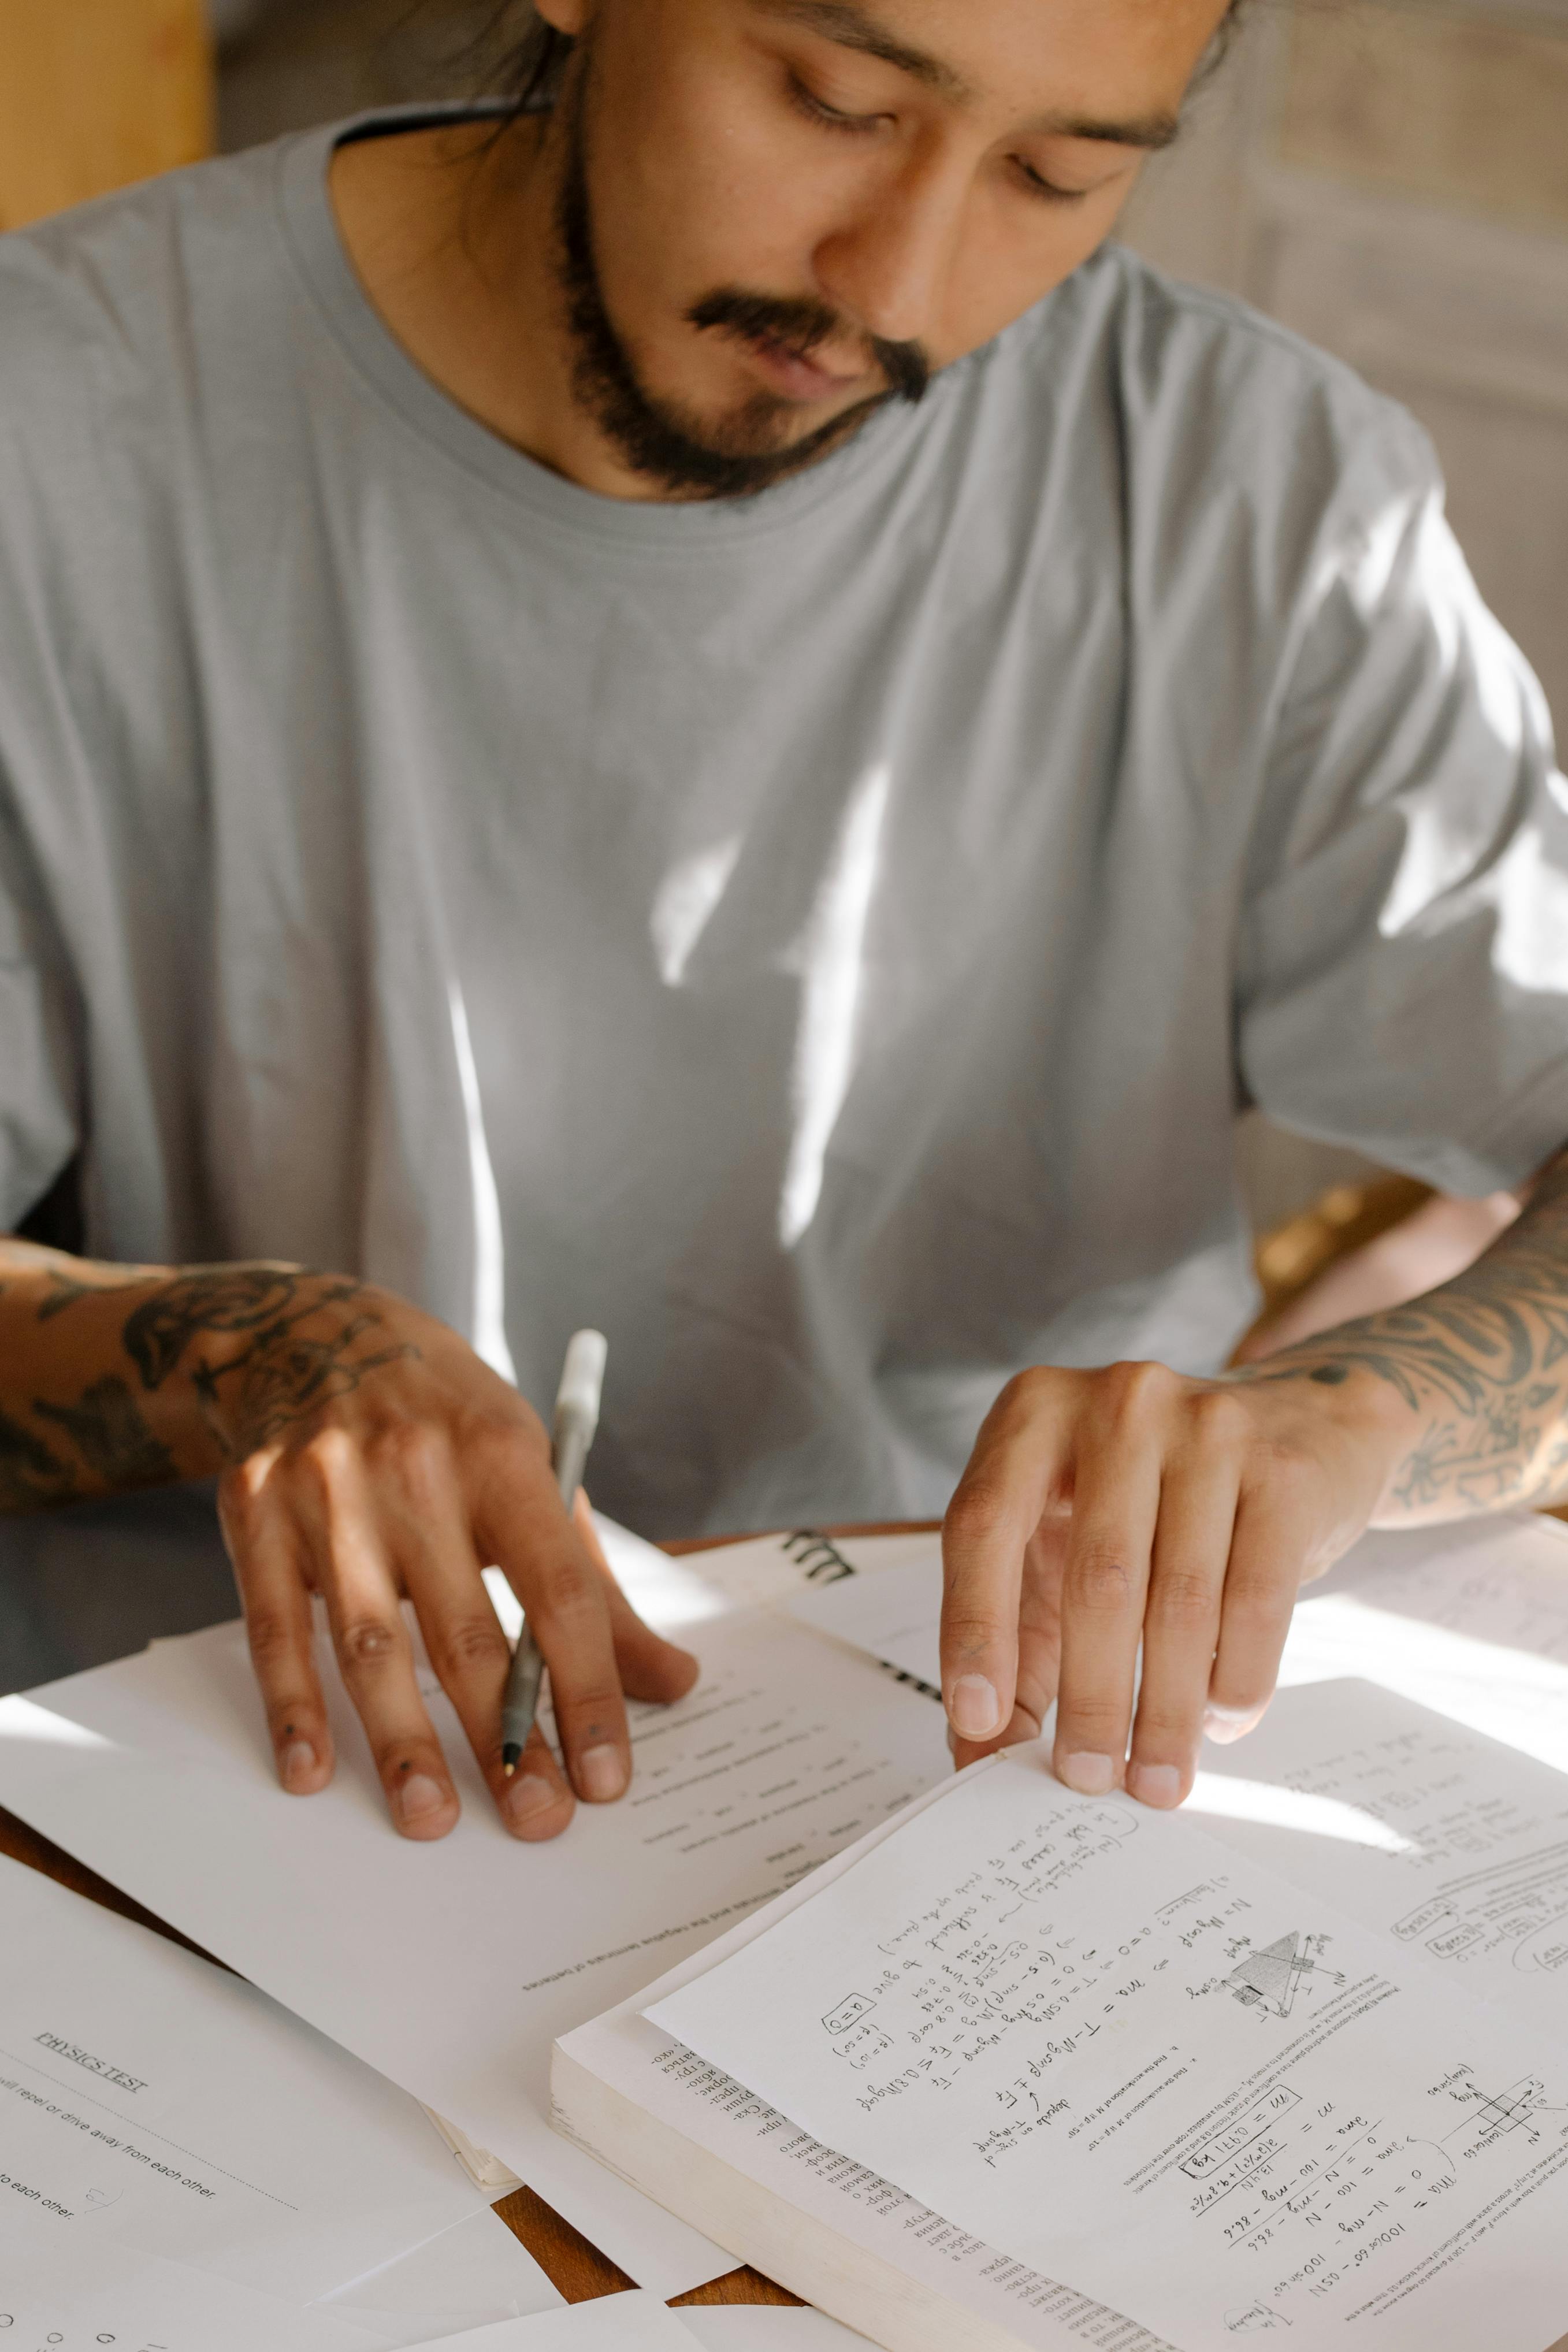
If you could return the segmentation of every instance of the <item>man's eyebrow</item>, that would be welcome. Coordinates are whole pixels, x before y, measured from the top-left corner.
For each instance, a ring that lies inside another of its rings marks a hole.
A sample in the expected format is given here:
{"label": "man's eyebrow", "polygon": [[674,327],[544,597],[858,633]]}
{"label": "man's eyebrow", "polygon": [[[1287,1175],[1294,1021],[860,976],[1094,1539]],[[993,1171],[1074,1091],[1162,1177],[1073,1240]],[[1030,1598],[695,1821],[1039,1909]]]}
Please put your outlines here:
{"label": "man's eyebrow", "polygon": [[[897,39],[855,0],[752,0],[752,5],[766,14],[789,19],[827,39],[887,62],[956,104],[967,103],[976,94],[966,79],[944,60]],[[1160,113],[1122,122],[1065,114],[1046,116],[1024,128],[1035,132],[1152,150],[1168,147],[1178,136],[1180,124],[1173,115]]]}
{"label": "man's eyebrow", "polygon": [[1023,128],[1038,133],[1153,150],[1168,147],[1178,138],[1181,127],[1178,118],[1166,112],[1121,122],[1092,118],[1057,114],[1041,117]]}
{"label": "man's eyebrow", "polygon": [[763,13],[788,18],[834,42],[878,58],[896,68],[955,103],[964,103],[975,94],[964,78],[942,59],[895,38],[854,0],[752,0]]}

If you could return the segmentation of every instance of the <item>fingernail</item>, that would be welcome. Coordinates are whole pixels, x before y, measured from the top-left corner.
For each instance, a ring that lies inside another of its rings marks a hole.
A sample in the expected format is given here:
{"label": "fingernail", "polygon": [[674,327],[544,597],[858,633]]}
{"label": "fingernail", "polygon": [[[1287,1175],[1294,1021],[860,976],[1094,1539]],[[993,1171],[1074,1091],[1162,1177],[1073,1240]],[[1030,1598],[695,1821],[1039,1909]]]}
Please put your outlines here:
{"label": "fingernail", "polygon": [[514,1779],[508,1786],[503,1801],[507,1818],[514,1823],[521,1823],[557,1807],[561,1801],[561,1792],[550,1782],[538,1775],[527,1774]]}
{"label": "fingernail", "polygon": [[948,1709],[952,1726],[964,1739],[980,1740],[988,1738],[1000,1727],[1000,1708],[996,1692],[990,1680],[976,1674],[960,1676],[952,1685]]}
{"label": "fingernail", "polygon": [[316,1749],[306,1740],[294,1740],[282,1750],[279,1759],[280,1779],[285,1790],[293,1793],[305,1791],[314,1777],[317,1767]]}
{"label": "fingernail", "polygon": [[1058,1776],[1069,1789],[1086,1795],[1100,1795],[1110,1791],[1115,1780],[1114,1760],[1108,1755],[1088,1752],[1079,1752],[1064,1757],[1058,1767]]}
{"label": "fingernail", "polygon": [[578,1759],[576,1778],[583,1793],[592,1801],[609,1801],[618,1798],[625,1791],[629,1777],[627,1764],[620,1750],[612,1745],[605,1744],[587,1748]]}
{"label": "fingernail", "polygon": [[1211,1704],[1205,1711],[1204,1725],[1204,1736],[1217,1744],[1231,1744],[1241,1738],[1255,1727],[1258,1717],[1258,1710],[1229,1708]]}
{"label": "fingernail", "polygon": [[423,1822],[447,1809],[449,1801],[447,1792],[428,1775],[415,1773],[403,1782],[397,1791],[396,1800],[400,1818],[405,1823]]}
{"label": "fingernail", "polygon": [[1140,1801],[1153,1807],[1167,1808],[1175,1806],[1179,1801],[1181,1787],[1181,1775],[1176,1768],[1168,1765],[1132,1764],[1126,1774],[1129,1791]]}

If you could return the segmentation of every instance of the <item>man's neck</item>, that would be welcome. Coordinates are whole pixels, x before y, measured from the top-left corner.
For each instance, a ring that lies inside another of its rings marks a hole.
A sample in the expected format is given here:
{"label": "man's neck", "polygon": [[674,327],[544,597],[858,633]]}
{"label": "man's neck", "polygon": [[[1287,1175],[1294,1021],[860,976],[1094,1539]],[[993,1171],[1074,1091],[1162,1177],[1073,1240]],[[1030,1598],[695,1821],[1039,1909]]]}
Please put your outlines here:
{"label": "man's neck", "polygon": [[363,289],[392,334],[437,387],[492,433],[563,477],[600,495],[645,502],[668,495],[630,469],[574,394],[572,343],[555,265],[558,163],[543,121],[531,120],[505,126],[470,121],[355,141],[339,149],[331,166],[331,194],[341,236]]}

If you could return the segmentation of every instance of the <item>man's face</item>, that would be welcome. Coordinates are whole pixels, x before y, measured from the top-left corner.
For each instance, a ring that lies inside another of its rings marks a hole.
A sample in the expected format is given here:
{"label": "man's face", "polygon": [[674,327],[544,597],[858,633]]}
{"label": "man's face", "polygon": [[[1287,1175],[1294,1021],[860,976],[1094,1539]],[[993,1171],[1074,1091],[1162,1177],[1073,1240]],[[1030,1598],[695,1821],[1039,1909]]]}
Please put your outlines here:
{"label": "man's face", "polygon": [[1226,12],[1223,0],[544,0],[544,14],[581,40],[561,110],[565,161],[560,223],[582,392],[635,468],[674,489],[724,494],[755,488],[832,446],[888,396],[917,397],[927,376],[992,338],[1069,274],[1108,235],[1148,152],[1172,137],[1187,83]]}

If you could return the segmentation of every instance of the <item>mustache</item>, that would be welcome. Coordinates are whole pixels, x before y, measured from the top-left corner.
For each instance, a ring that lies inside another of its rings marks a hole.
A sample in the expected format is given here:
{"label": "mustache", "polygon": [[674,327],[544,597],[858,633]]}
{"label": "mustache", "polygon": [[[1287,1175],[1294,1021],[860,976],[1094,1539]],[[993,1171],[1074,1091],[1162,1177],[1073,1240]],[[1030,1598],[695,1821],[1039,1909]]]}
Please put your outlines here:
{"label": "mustache", "polygon": [[[844,323],[829,306],[810,298],[776,297],[722,288],[702,299],[687,312],[688,322],[700,330],[724,330],[748,340],[773,340],[805,360],[829,340],[845,335]],[[926,396],[933,372],[932,362],[919,341],[898,342],[874,337],[859,339],[866,341],[893,395],[916,405]]]}

